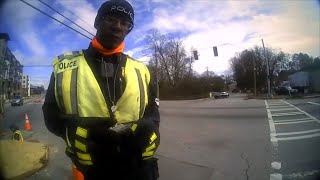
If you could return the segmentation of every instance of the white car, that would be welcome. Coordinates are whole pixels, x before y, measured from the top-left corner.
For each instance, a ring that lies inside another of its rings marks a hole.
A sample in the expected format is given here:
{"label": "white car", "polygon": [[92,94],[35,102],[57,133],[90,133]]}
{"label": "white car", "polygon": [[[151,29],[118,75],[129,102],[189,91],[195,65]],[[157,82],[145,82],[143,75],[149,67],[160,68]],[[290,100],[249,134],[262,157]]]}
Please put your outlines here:
{"label": "white car", "polygon": [[224,97],[228,98],[229,97],[229,93],[227,92],[221,92],[221,96]]}
{"label": "white car", "polygon": [[214,99],[215,97],[216,99],[219,98],[228,98],[229,97],[229,93],[227,92],[213,92]]}

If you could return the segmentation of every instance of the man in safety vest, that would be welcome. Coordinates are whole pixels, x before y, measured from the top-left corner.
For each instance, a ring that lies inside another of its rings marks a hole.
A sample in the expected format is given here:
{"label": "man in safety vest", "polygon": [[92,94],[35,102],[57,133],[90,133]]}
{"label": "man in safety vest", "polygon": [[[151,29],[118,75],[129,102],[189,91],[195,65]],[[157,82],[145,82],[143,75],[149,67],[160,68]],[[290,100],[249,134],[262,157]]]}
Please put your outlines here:
{"label": "man in safety vest", "polygon": [[125,36],[132,30],[134,21],[134,12],[132,6],[126,0],[111,0],[102,4],[95,19],[94,27],[98,30],[87,50],[67,52],[53,59],[53,71],[43,107],[43,112],[46,126],[52,133],[63,138],[66,143],[66,153],[77,168],[83,174],[85,179],[152,180],[159,178],[157,160],[154,156],[160,142],[159,128],[160,118],[156,96],[156,88],[148,69],[144,64],[131,58],[123,53]]}

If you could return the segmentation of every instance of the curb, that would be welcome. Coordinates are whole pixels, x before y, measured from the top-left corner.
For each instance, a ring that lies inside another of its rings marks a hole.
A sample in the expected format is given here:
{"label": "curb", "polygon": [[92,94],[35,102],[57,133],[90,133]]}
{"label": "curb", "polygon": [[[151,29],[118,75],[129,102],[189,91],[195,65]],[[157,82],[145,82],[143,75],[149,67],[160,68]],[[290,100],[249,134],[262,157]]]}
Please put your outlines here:
{"label": "curb", "polygon": [[320,95],[315,95],[313,96],[306,96],[298,97],[284,98],[287,99],[302,99],[315,98],[320,98]]}
{"label": "curb", "polygon": [[245,100],[255,99],[258,100],[268,100],[272,99],[270,100],[275,99],[284,99],[288,100],[293,99],[301,99],[316,98],[320,98],[320,95],[315,95],[311,96],[303,96],[293,97],[295,96],[291,97],[275,97],[271,98],[265,97],[258,98],[260,97],[256,98],[252,97],[247,97],[243,99]]}

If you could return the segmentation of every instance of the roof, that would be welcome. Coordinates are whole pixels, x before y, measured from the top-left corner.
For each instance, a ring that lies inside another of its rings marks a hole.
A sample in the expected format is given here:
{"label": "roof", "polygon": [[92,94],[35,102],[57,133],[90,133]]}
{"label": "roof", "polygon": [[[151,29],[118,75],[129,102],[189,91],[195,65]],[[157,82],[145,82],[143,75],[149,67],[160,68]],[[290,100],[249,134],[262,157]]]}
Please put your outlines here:
{"label": "roof", "polygon": [[6,33],[0,33],[0,39],[6,39],[8,42],[10,39],[10,38],[8,34]]}

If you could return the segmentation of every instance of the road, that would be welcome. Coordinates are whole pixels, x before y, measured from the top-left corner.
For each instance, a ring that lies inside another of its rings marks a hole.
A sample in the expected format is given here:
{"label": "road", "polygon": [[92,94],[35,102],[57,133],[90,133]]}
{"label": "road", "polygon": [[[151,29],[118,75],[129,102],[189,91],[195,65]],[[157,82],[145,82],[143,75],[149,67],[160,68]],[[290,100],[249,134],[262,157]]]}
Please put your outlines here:
{"label": "road", "polygon": [[320,148],[320,98],[315,98],[311,99],[285,100],[276,100],[266,101],[266,106],[268,107],[268,111],[270,126],[270,137],[272,144],[272,171],[271,175],[275,178],[287,180],[297,179],[310,180],[315,180],[320,179],[320,156],[319,152]]}
{"label": "road", "polygon": [[[215,179],[238,180],[260,180],[276,178],[281,179],[317,179],[318,175],[320,160],[319,148],[320,142],[319,130],[320,106],[316,103],[320,103],[320,99],[274,100],[246,100],[241,96],[232,96],[228,99],[210,99],[183,101],[160,101],[161,124],[160,128],[161,136],[161,144],[156,155],[159,161],[160,180],[173,180],[177,179],[190,180],[211,180]],[[28,178],[29,180],[44,179],[71,179],[71,163],[64,153],[64,143],[62,139],[56,137],[45,128],[41,107],[42,103],[29,103],[19,107],[6,106],[7,111],[3,127],[7,129],[13,123],[23,129],[24,121],[24,113],[28,114],[33,130],[31,138],[50,145],[49,164],[39,172]],[[274,138],[277,138],[277,146],[274,145]],[[274,132],[270,125],[270,121],[274,126]],[[290,112],[281,111],[292,108]],[[304,114],[300,111],[305,112],[309,115]],[[300,123],[291,123],[298,121]]]}
{"label": "road", "polygon": [[259,100],[245,100],[241,97],[232,97],[228,99],[187,101],[171,102],[161,102],[161,144],[158,153],[160,156],[160,171],[163,175],[162,180],[169,179],[183,179],[188,180],[203,179],[249,179],[268,179],[269,175],[270,163],[271,156],[268,124],[264,102]]}

